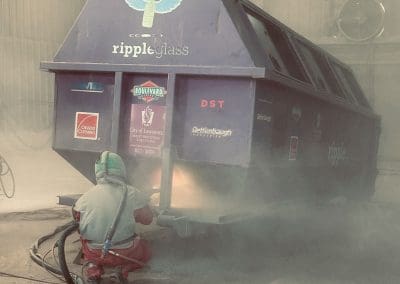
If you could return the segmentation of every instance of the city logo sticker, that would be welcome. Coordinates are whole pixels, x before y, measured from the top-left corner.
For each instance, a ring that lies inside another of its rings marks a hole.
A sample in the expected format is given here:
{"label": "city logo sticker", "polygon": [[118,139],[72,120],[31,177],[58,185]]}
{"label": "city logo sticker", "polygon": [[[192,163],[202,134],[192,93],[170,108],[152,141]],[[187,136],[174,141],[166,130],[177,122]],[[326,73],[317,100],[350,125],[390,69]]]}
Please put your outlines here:
{"label": "city logo sticker", "polygon": [[142,116],[142,125],[146,127],[150,127],[152,125],[155,112],[154,114],[154,112],[149,106],[145,106],[147,107],[141,112]]}
{"label": "city logo sticker", "polygon": [[135,104],[131,104],[131,110],[128,145],[128,152],[136,156],[161,157],[161,151],[164,139],[165,129],[165,106],[157,105]]}
{"label": "city logo sticker", "polygon": [[74,138],[81,139],[93,140],[97,140],[98,136],[99,113],[79,112],[77,112],[75,118],[75,123]]}
{"label": "city logo sticker", "polygon": [[164,98],[167,92],[166,91],[164,87],[161,87],[151,81],[147,81],[141,85],[135,86],[131,89],[131,92],[135,97],[148,103]]}
{"label": "city logo sticker", "polygon": [[169,13],[175,10],[181,4],[182,0],[125,0],[129,7],[135,10],[144,12],[142,22],[142,26],[148,28],[152,28],[154,20],[155,14],[164,14]]}

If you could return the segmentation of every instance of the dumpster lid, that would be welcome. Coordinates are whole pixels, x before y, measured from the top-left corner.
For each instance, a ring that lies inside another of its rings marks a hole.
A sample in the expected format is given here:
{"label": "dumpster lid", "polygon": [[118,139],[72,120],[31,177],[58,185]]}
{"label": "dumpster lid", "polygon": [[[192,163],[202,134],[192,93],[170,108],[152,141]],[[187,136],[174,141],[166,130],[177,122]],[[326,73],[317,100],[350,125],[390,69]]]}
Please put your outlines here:
{"label": "dumpster lid", "polygon": [[51,70],[59,70],[152,73],[164,74],[168,73],[251,77],[272,80],[308,93],[329,94],[333,100],[358,107],[370,113],[371,108],[350,68],[322,49],[287,27],[247,0],[114,0],[87,0],[83,9],[56,55],[53,62],[42,62],[41,68]]}
{"label": "dumpster lid", "polygon": [[[88,0],[54,59],[54,63],[77,63],[108,64],[135,65],[153,65],[161,67],[170,66],[198,66],[238,68],[247,68],[264,67],[252,49],[256,47],[247,38],[248,31],[251,27],[246,18],[237,17],[242,6],[233,1],[213,0],[163,0],[159,1],[131,0]],[[258,70],[260,77],[263,75],[262,70]]]}

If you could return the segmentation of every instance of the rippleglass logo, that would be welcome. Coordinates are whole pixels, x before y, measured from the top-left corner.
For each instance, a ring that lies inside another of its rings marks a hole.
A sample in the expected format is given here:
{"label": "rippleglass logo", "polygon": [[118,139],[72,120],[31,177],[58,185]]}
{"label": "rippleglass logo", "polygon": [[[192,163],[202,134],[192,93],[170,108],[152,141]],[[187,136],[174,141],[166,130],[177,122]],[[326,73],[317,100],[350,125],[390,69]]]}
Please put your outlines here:
{"label": "rippleglass logo", "polygon": [[149,28],[153,27],[154,17],[156,13],[160,14],[164,14],[172,12],[174,10],[181,4],[182,0],[125,0],[129,7],[135,10],[144,12],[143,19],[142,23],[143,27]]}

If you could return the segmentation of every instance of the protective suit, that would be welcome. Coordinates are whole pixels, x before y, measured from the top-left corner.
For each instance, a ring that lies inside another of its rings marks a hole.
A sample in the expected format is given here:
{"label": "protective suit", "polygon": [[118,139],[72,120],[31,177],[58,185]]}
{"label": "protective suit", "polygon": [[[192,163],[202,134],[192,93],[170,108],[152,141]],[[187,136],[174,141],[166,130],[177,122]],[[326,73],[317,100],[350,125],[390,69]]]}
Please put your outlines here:
{"label": "protective suit", "polygon": [[[124,163],[119,155],[107,151],[102,153],[95,166],[97,185],[81,196],[73,207],[74,218],[79,222],[79,231],[81,238],[84,263],[84,275],[88,283],[97,283],[104,272],[103,266],[114,267],[120,267],[124,280],[128,277],[129,272],[142,267],[150,258],[151,254],[148,244],[134,233],[136,221],[145,225],[151,224],[153,217],[152,212],[149,206],[150,196],[126,184],[126,171]],[[114,227],[114,232],[110,233],[110,227]]]}

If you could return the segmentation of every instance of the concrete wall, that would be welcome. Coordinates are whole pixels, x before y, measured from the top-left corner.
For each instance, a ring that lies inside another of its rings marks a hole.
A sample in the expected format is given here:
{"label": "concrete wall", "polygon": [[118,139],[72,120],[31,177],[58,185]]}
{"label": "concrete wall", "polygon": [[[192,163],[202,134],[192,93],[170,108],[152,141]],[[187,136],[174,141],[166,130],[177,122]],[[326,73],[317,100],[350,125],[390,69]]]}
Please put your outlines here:
{"label": "concrete wall", "polygon": [[0,130],[7,133],[23,130],[40,131],[48,128],[52,124],[53,112],[53,80],[53,76],[49,73],[42,72],[38,69],[40,61],[52,59],[78,14],[85,0],[0,0]]}
{"label": "concrete wall", "polygon": [[282,1],[274,0],[253,0],[252,2],[262,8],[277,19],[304,36],[313,39],[322,37],[330,27],[330,21],[327,19],[333,19],[335,12],[333,1],[321,0],[280,0]]}

